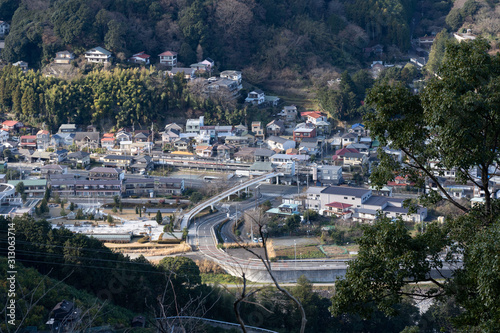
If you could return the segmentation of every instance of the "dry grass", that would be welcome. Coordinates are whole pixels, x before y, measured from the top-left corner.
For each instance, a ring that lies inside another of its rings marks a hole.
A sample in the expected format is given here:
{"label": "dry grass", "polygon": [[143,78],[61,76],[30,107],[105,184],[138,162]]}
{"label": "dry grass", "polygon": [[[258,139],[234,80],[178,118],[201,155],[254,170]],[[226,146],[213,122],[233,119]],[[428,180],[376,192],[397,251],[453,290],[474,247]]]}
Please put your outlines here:
{"label": "dry grass", "polygon": [[206,259],[204,260],[195,260],[195,262],[199,268],[200,269],[200,273],[204,273],[209,274],[209,273],[216,274],[222,274],[227,273],[218,264],[212,261]]}
{"label": "dry grass", "polygon": [[268,252],[269,259],[275,258],[276,256],[275,248],[274,247],[273,240],[268,240],[266,243],[267,252]]}
{"label": "dry grass", "polygon": [[229,249],[233,249],[242,248],[243,246],[243,245],[248,248],[260,248],[262,247],[262,243],[255,243],[251,242],[253,243],[223,243],[218,245],[222,248]]}
{"label": "dry grass", "polygon": [[124,248],[114,250],[122,253],[139,253],[145,256],[163,256],[176,254],[189,252],[193,249],[186,243],[182,243],[174,246],[171,245],[167,247],[154,248],[148,247],[150,248],[130,249],[131,248],[126,249]]}

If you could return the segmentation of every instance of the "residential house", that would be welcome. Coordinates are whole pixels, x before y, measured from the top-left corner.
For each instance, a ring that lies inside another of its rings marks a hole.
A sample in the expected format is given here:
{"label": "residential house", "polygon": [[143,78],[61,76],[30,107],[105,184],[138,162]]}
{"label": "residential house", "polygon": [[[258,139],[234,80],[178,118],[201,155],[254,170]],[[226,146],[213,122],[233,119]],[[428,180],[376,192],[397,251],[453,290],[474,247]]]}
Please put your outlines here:
{"label": "residential house", "polygon": [[322,152],[318,140],[314,139],[305,138],[300,141],[299,148],[298,147],[299,154],[312,155],[320,155]]}
{"label": "residential house", "polygon": [[110,154],[112,155],[107,155],[101,158],[102,163],[103,162],[104,167],[120,168],[125,169],[127,168],[133,163],[134,157],[129,155],[114,155]]}
{"label": "residential house", "polygon": [[172,143],[178,139],[180,138],[180,133],[178,130],[174,129],[169,129],[169,130],[161,133],[162,135],[162,143],[164,144],[168,143],[168,144]]}
{"label": "residential house", "polygon": [[28,71],[28,63],[24,61],[18,61],[12,64],[12,65],[16,67],[18,67],[20,68],[23,73],[24,71],[24,73]]}
{"label": "residential house", "polygon": [[360,153],[362,153],[368,156],[370,153],[369,147],[367,145],[359,143],[354,143],[347,146],[345,147],[348,149],[355,149]]}
{"label": "residential house", "polygon": [[298,155],[278,154],[274,154],[276,155],[272,155],[269,159],[272,164],[278,166],[283,166],[287,164],[291,164],[295,162],[301,163],[302,164],[308,161],[309,161],[309,156],[303,155]]}
{"label": "residential house", "polygon": [[4,36],[8,34],[10,30],[10,24],[4,21],[0,21],[0,36]]}
{"label": "residential house", "polygon": [[146,54],[145,51],[141,51],[141,52],[135,54],[131,56],[128,60],[130,62],[147,65],[150,64],[150,55]]}
{"label": "residential house", "polygon": [[[306,123],[307,124],[300,124],[294,129],[293,133],[293,137],[294,141],[300,140],[304,138],[315,138],[316,136],[316,129],[314,125],[310,126]],[[304,126],[299,126],[301,125],[306,125]]]}
{"label": "residential house", "polygon": [[255,105],[260,105],[264,103],[265,101],[265,93],[261,90],[256,90],[250,92],[245,100],[246,103],[249,103]]}
{"label": "residential house", "polygon": [[338,150],[337,150],[334,155],[333,154],[332,161],[337,165],[343,165],[344,158],[345,154],[350,153],[358,153],[360,152],[356,149],[352,148],[342,148]]}
{"label": "residential house", "polygon": [[7,120],[2,123],[2,129],[9,131],[16,131],[23,127],[24,126],[21,122],[13,120]]}
{"label": "residential house", "polygon": [[322,165],[317,165],[312,167],[313,174],[312,177],[314,182],[318,182],[324,185],[338,185],[343,182],[342,171],[342,166]]}
{"label": "residential house", "polygon": [[189,151],[189,149],[190,145],[191,147],[190,140],[185,138],[181,138],[179,139],[178,139],[173,142],[174,148],[178,151]]}
{"label": "residential house", "polygon": [[238,71],[232,70],[227,70],[220,73],[220,77],[224,79],[228,79],[233,81],[237,83],[238,90],[241,90],[242,88],[242,73]]}
{"label": "residential house", "polygon": [[353,213],[352,209],[351,211],[352,204],[343,203],[337,202],[333,202],[325,205],[325,209],[323,211],[323,215],[328,216],[339,216],[343,218],[344,219],[351,218]]}
{"label": "residential house", "polygon": [[31,163],[39,162],[50,163],[52,158],[51,154],[53,154],[51,152],[39,151],[34,151],[29,158],[26,158],[26,161],[28,161]]}
{"label": "residential house", "polygon": [[49,175],[54,174],[66,174],[68,169],[67,166],[60,165],[56,164],[48,164],[50,165],[45,165],[40,168],[40,173],[47,178]]}
{"label": "residential house", "polygon": [[[311,187],[307,189],[306,208],[315,210],[324,215],[343,213],[348,209],[352,211],[352,218],[357,221],[366,222],[371,222],[377,218],[378,211],[391,218],[401,217],[406,221],[421,222],[427,217],[427,210],[419,207],[417,213],[409,214],[408,209],[403,208],[403,199],[398,199],[390,197],[378,196],[372,195],[372,190],[368,189],[336,186],[330,186],[325,188],[317,187]],[[339,207],[342,211],[338,211]]]}
{"label": "residential house", "polygon": [[202,126],[204,126],[204,116],[201,116],[197,119],[188,119],[186,122],[186,133],[199,133]]}
{"label": "residential house", "polygon": [[435,36],[425,36],[423,37],[419,37],[418,40],[418,45],[423,48],[430,48],[432,45],[435,39]]}
{"label": "residential house", "polygon": [[37,136],[35,135],[24,135],[20,137],[20,141],[19,143],[21,147],[31,149],[36,149],[37,147]]}
{"label": "residential house", "polygon": [[296,106],[292,106],[284,106],[284,108],[276,115],[282,120],[286,122],[292,122],[296,120],[297,118],[297,110]]}
{"label": "residential house", "polygon": [[172,77],[178,74],[179,73],[187,80],[192,80],[196,77],[195,74],[195,70],[192,68],[184,68],[174,67],[169,71],[167,72],[170,77]]}
{"label": "residential house", "polygon": [[131,153],[132,149],[133,142],[131,141],[119,141],[119,146],[120,146],[119,150],[122,152],[127,153],[125,154]]}
{"label": "residential house", "polygon": [[113,133],[105,133],[100,141],[101,143],[101,147],[106,149],[109,150],[114,148],[115,144],[115,134]]}
{"label": "residential house", "polygon": [[134,138],[134,140],[133,140],[135,143],[140,142],[148,142],[150,139],[150,135],[149,131],[137,130],[139,131],[135,131]]}
{"label": "residential house", "polygon": [[129,168],[132,173],[143,172],[149,171],[154,169],[154,165],[152,157],[147,155],[141,155],[143,156],[138,156],[133,159],[133,163],[129,166]]}
{"label": "residential house", "polygon": [[85,52],[85,57],[89,63],[110,63],[112,58],[112,53],[109,51],[101,47],[95,47]]}
{"label": "residential house", "polygon": [[266,211],[266,213],[271,214],[283,215],[285,216],[298,215],[299,213],[297,204],[288,204],[282,203],[284,204],[280,204],[277,208],[272,208]]}
{"label": "residential house", "polygon": [[78,130],[77,129],[75,124],[62,124],[59,129],[58,132],[59,133],[74,133]]}
{"label": "residential house", "polygon": [[67,157],[68,153],[68,150],[64,149],[58,149],[55,151],[50,153],[50,162],[53,163],[60,163],[64,161]]}
{"label": "residential house", "polygon": [[343,161],[343,165],[345,166],[349,165],[350,166],[360,165],[358,166],[364,165],[368,163],[368,158],[366,154],[360,153],[345,153],[344,156]]}
{"label": "residential house", "polygon": [[220,144],[215,147],[215,148],[217,152],[217,157],[220,159],[229,160],[233,159],[235,151],[234,147],[230,145]]}
{"label": "residential house", "polygon": [[198,145],[196,148],[196,154],[201,157],[206,157],[204,158],[213,157],[215,154],[214,147],[212,146],[202,145]]}
{"label": "residential house", "polygon": [[0,143],[4,143],[8,141],[10,137],[9,131],[2,128],[1,130],[0,128]]}
{"label": "residential house", "polygon": [[353,133],[359,136],[363,136],[366,134],[366,130],[364,125],[360,123],[355,123],[357,124],[353,124],[349,130],[350,133]]}
{"label": "residential house", "polygon": [[50,144],[51,145],[55,147],[65,146],[69,146],[73,145],[73,141],[75,136],[75,133],[69,132],[61,132],[63,133],[59,133],[52,135],[51,139]]}
{"label": "residential house", "polygon": [[178,131],[180,133],[184,132],[183,131],[183,127],[175,123],[170,123],[165,126],[165,132],[172,129]]}
{"label": "residential house", "polygon": [[89,153],[80,151],[76,151],[78,152],[74,152],[67,155],[67,159],[75,166],[80,166],[84,168],[89,165],[90,165],[91,162]]}
{"label": "residential house", "polygon": [[275,120],[277,119],[273,120],[266,125],[266,131],[268,135],[278,136],[284,133],[285,131],[285,125],[283,120]]}
{"label": "residential house", "polygon": [[88,175],[89,180],[123,180],[124,176],[124,174],[122,170],[118,168],[102,167],[93,167],[89,172],[89,177]]}
{"label": "residential house", "polygon": [[237,82],[229,79],[217,78],[209,78],[203,88],[203,93],[208,96],[212,96],[221,97],[231,100],[236,99],[239,95],[239,91]]}
{"label": "residential house", "polygon": [[159,55],[160,59],[160,64],[163,65],[174,67],[177,66],[177,52],[167,51],[165,52],[164,52]]}
{"label": "residential house", "polygon": [[250,163],[254,162],[255,156],[255,152],[258,148],[250,147],[241,147],[238,151],[234,153],[234,159],[239,162],[244,163]]}
{"label": "residential house", "polygon": [[36,135],[36,146],[38,150],[42,150],[42,151],[46,150],[50,143],[51,138],[50,137],[50,132],[46,130],[39,130]]}
{"label": "residential house", "polygon": [[56,53],[56,57],[54,59],[54,63],[57,64],[70,64],[70,63],[75,57],[76,56],[72,53],[68,51],[61,51]]}
{"label": "residential house", "polygon": [[212,59],[208,58],[206,58],[206,59],[200,62],[190,65],[190,67],[195,69],[197,71],[207,72],[211,72],[213,70],[214,66],[214,62]]}
{"label": "residential house", "polygon": [[358,135],[354,133],[345,133],[341,136],[342,142],[342,146],[345,147],[351,144],[359,142],[358,141]]}
{"label": "residential house", "polygon": [[118,130],[115,136],[117,142],[128,141],[132,141],[132,134],[125,130]]}
{"label": "residential house", "polygon": [[247,136],[229,136],[225,138],[225,144],[229,145],[233,145],[237,147],[242,147],[249,146],[250,142],[253,142],[253,139],[251,137]]}
{"label": "residential house", "polygon": [[286,150],[291,148],[295,148],[296,144],[295,141],[286,139],[278,136],[270,136],[266,141],[267,145],[271,150],[286,151]]}
{"label": "residential house", "polygon": [[256,140],[264,140],[265,136],[264,129],[262,125],[262,122],[258,121],[254,121],[251,125],[251,130],[254,134]]}
{"label": "residential house", "polygon": [[272,150],[264,148],[259,148],[255,150],[254,155],[254,161],[257,162],[269,162],[271,156],[275,155],[275,152]]}
{"label": "residential house", "polygon": [[327,116],[324,112],[318,111],[308,111],[304,112],[301,112],[301,117],[303,118],[309,123],[315,124],[320,121],[324,121],[326,122],[328,121],[328,117]]}
{"label": "residential house", "polygon": [[73,140],[75,145],[80,149],[85,147],[88,148],[98,148],[100,143],[99,132],[76,132],[75,135],[74,140]]}

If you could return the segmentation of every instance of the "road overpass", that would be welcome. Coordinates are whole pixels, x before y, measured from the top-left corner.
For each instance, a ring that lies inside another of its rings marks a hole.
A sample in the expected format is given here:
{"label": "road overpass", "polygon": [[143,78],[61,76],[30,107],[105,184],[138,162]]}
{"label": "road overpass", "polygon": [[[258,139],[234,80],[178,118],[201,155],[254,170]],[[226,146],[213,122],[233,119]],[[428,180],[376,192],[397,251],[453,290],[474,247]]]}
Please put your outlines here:
{"label": "road overpass", "polygon": [[269,179],[276,177],[282,176],[284,174],[273,172],[259,176],[247,181],[237,185],[232,188],[221,193],[199,204],[192,209],[183,216],[180,225],[182,230],[187,227],[189,227],[189,224],[192,218],[206,208],[213,205],[222,200],[229,197],[233,194],[238,192],[242,190],[248,189],[248,187]]}

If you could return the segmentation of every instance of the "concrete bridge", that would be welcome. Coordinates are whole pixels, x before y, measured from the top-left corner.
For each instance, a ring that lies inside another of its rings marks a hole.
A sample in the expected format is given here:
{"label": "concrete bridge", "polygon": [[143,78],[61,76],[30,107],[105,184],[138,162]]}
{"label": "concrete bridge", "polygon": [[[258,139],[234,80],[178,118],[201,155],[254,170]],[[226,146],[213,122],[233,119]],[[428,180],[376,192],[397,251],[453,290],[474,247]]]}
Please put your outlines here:
{"label": "concrete bridge", "polygon": [[180,224],[181,230],[187,227],[189,227],[191,219],[199,213],[204,209],[215,204],[223,199],[228,198],[233,194],[243,190],[248,190],[248,187],[256,184],[268,179],[276,177],[277,178],[283,174],[275,172],[271,172],[257,177],[240,184],[211,198],[199,204],[192,209],[183,216]]}

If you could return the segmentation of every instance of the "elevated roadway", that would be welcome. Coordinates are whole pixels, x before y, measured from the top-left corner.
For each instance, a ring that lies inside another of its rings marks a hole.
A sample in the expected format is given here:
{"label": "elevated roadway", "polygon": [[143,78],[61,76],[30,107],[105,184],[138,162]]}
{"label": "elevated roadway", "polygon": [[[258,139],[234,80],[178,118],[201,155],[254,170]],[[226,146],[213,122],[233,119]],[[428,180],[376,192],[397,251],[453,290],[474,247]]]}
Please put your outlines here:
{"label": "elevated roadway", "polygon": [[271,178],[278,177],[283,174],[279,173],[273,172],[259,176],[247,181],[237,185],[232,188],[221,193],[199,204],[192,209],[183,215],[180,225],[182,230],[183,229],[190,226],[190,220],[204,209],[217,203],[233,194],[246,189],[251,186]]}

